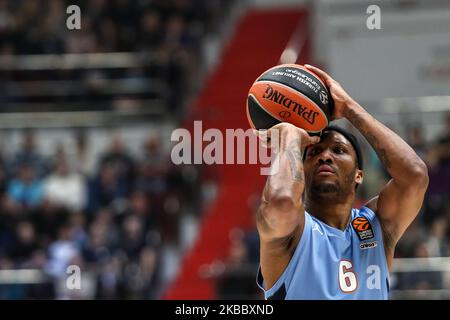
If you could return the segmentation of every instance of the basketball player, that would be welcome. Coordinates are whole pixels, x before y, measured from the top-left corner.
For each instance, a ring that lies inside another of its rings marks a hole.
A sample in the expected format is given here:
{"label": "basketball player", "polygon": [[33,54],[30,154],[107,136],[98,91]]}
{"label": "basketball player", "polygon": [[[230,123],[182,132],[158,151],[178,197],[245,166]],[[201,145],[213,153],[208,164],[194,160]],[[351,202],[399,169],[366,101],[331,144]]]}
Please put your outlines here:
{"label": "basketball player", "polygon": [[267,131],[269,138],[272,130],[279,130],[280,144],[275,156],[279,164],[279,170],[268,178],[262,196],[262,201],[256,217],[260,241],[260,267],[257,280],[267,299],[388,299],[389,283],[389,272],[392,268],[395,245],[420,210],[428,183],[427,167],[408,144],[395,133],[374,118],[346,93],[341,85],[320,69],[307,65],[308,69],[320,76],[329,89],[335,103],[333,119],[346,118],[358,129],[374,149],[385,168],[392,178],[381,190],[379,194],[359,209],[352,208],[357,188],[363,181],[363,158],[356,138],[345,130],[331,126],[324,130],[320,138],[309,136],[306,131],[286,123],[278,124]]}

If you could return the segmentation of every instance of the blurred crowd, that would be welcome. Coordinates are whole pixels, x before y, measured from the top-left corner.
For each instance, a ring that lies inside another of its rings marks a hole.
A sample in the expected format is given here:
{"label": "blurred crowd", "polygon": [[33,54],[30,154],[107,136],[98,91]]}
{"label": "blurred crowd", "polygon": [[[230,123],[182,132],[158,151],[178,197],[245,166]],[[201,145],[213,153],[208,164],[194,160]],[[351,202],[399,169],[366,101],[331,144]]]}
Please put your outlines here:
{"label": "blurred crowd", "polygon": [[[89,151],[89,137],[81,131],[74,134],[76,152],[69,152],[64,145],[57,146],[51,156],[43,154],[35,132],[24,130],[20,149],[0,153],[0,270],[19,269],[43,269],[45,280],[32,285],[8,284],[0,275],[0,298],[83,298],[152,299],[160,297],[172,271],[176,269],[177,261],[166,257],[173,247],[179,259],[185,239],[181,239],[180,220],[186,213],[199,214],[205,199],[214,195],[213,189],[203,187],[205,174],[199,166],[172,166],[160,136],[150,136],[144,141],[132,141],[142,146],[140,154],[132,154],[120,136],[111,137],[109,149],[94,160]],[[188,103],[190,90],[199,82],[204,65],[202,44],[206,36],[218,29],[233,1],[223,0],[51,0],[0,0],[0,58],[22,55],[70,54],[122,52],[132,53],[140,63],[126,67],[66,68],[42,68],[39,61],[31,68],[12,68],[7,62],[0,67],[0,112],[109,110],[140,107],[153,109],[153,99],[163,100],[169,121],[183,121],[183,106]],[[65,284],[68,265],[78,265],[82,271],[82,290],[69,291]],[[81,30],[68,30],[65,20],[72,14],[65,11],[69,5],[79,5],[81,13]]]}
{"label": "blurred crowd", "polygon": [[409,143],[428,165],[430,181],[423,207],[422,212],[409,229],[405,236],[399,251],[399,256],[411,256],[422,257],[430,256],[434,257],[445,256],[450,256],[450,230],[449,226],[450,222],[450,113],[444,118],[445,124],[445,130],[431,143],[427,143],[425,139],[423,129],[419,126],[412,126],[410,130],[409,139]]}
{"label": "blurred crowd", "polygon": [[[0,0],[0,56],[40,54],[75,54],[92,53],[131,52],[136,55],[136,60],[144,62],[134,67],[74,69],[67,68],[36,72],[36,67],[26,70],[8,70],[0,72],[0,80],[5,81],[11,89],[0,92],[1,110],[17,111],[17,103],[58,103],[58,110],[69,108],[81,110],[125,108],[131,106],[140,106],[139,101],[145,99],[158,99],[166,102],[173,117],[178,116],[185,100],[198,81],[203,65],[202,43],[207,35],[217,29],[220,21],[233,1],[217,0],[106,0],[76,1],[62,0],[42,1]],[[70,14],[66,13],[67,7],[74,4],[79,5],[81,13],[81,30],[69,30],[65,24]],[[33,89],[26,86],[23,82],[36,80],[65,81],[76,81],[68,86],[60,85],[50,85],[50,89],[36,93]],[[48,105],[44,111],[50,111]],[[65,93],[53,94],[58,91]]]}
{"label": "blurred crowd", "polygon": [[[450,113],[442,117],[444,123],[444,131],[440,134],[430,143],[426,142],[424,129],[419,125],[409,127],[408,142],[427,164],[428,168],[430,181],[421,212],[403,236],[396,249],[396,257],[402,258],[407,257],[421,258],[436,257],[450,257]],[[450,289],[450,276],[440,272],[419,272],[414,274],[408,273],[396,279],[398,288],[407,289]]]}
{"label": "blurred crowd", "polygon": [[[86,142],[83,133],[75,133],[77,148],[75,153],[67,153],[62,145],[57,147],[52,158],[43,156],[32,131],[25,131],[20,148],[12,154],[2,154],[0,165],[0,269],[39,269],[44,271],[49,281],[39,285],[21,287],[0,285],[0,298],[64,298],[76,293],[81,298],[157,298],[162,291],[160,253],[162,245],[180,247],[179,221],[181,214],[201,212],[201,196],[200,173],[196,167],[172,166],[169,157],[161,148],[161,139],[151,134],[142,144],[142,154],[132,156],[119,136],[113,137],[108,148],[92,165],[84,153]],[[68,265],[77,265],[82,269],[84,291],[70,292],[55,284],[66,281]]]}
{"label": "blurred crowd", "polygon": [[[213,28],[224,1],[218,0],[141,0],[134,1],[126,0],[86,0],[78,1],[54,0],[50,1],[2,0],[0,4],[0,52],[4,54],[82,53],[97,52],[118,52],[148,50],[164,47],[171,49],[195,48],[202,34],[208,29]],[[65,9],[70,5],[78,5],[81,10],[81,32],[72,32],[66,28],[66,20],[69,16]]]}

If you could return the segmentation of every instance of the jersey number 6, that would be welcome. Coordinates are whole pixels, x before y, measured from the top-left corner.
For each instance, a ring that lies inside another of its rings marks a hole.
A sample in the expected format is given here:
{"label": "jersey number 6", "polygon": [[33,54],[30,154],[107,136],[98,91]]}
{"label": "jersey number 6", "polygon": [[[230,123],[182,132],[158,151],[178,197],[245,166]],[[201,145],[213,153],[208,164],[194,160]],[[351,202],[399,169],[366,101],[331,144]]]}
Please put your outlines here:
{"label": "jersey number 6", "polygon": [[355,273],[353,271],[353,265],[351,261],[345,260],[341,260],[339,263],[339,273],[338,277],[339,281],[339,285],[342,292],[346,293],[350,293],[355,291],[357,289],[358,285],[357,277]]}

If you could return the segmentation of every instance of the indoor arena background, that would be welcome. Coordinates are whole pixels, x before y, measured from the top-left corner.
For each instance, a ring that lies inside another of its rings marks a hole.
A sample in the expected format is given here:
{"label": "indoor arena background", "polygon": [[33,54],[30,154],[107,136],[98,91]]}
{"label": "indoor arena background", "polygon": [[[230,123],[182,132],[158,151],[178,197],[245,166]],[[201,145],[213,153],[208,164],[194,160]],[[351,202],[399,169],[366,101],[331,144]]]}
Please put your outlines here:
{"label": "indoor arena background", "polygon": [[[258,240],[253,218],[265,178],[256,165],[174,165],[170,158],[172,130],[181,127],[192,129],[193,120],[201,120],[204,128],[248,128],[245,112],[246,95],[254,79],[266,69],[279,63],[309,63],[324,68],[374,116],[400,134],[429,166],[430,183],[422,211],[398,244],[391,282],[391,298],[450,299],[450,293],[450,117],[450,2],[435,0],[302,0],[139,0],[41,1],[0,0],[0,299],[263,299],[255,281],[258,259]],[[365,180],[359,191],[357,205],[372,197],[388,178],[374,152],[364,143]],[[67,27],[69,5],[79,5],[81,29]],[[371,4],[381,8],[380,28],[368,28]],[[69,266],[78,266],[81,277],[81,289],[73,289],[67,282],[73,271]]]}

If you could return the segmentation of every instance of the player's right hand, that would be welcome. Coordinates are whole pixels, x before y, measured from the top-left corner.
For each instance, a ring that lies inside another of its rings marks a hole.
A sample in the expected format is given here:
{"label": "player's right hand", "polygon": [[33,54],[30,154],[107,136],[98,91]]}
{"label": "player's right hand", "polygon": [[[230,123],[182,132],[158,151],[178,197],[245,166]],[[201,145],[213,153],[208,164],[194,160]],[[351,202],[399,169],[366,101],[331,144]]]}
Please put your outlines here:
{"label": "player's right hand", "polygon": [[343,118],[346,112],[347,106],[354,101],[350,95],[345,91],[339,82],[334,79],[324,71],[316,67],[306,64],[305,63],[305,67],[309,70],[315,73],[325,83],[329,90],[334,102],[334,109],[332,117],[332,120]]}

